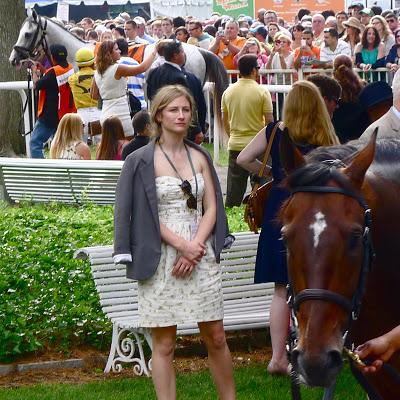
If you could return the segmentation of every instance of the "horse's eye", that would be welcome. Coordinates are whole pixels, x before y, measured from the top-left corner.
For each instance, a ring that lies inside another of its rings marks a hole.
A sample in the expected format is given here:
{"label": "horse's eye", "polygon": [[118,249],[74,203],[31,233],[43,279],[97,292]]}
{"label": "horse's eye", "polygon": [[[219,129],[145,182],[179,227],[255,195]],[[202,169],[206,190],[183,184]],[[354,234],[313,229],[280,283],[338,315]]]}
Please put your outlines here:
{"label": "horse's eye", "polygon": [[28,32],[25,33],[25,38],[28,39],[32,36],[32,34]]}
{"label": "horse's eye", "polygon": [[359,246],[361,239],[362,236],[361,232],[355,231],[351,233],[349,239],[349,248],[350,250],[354,250]]}

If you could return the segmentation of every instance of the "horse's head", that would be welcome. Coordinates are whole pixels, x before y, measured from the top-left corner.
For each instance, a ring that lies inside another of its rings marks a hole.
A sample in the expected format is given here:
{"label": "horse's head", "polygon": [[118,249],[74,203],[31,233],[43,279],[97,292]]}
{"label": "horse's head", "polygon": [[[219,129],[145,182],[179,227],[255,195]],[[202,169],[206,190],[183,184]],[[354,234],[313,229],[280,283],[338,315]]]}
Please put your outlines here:
{"label": "horse's head", "polygon": [[329,386],[334,380],[342,365],[343,336],[348,327],[354,304],[359,301],[357,296],[364,257],[365,239],[369,238],[366,220],[366,206],[362,192],[365,175],[374,158],[376,131],[370,142],[352,158],[348,166],[336,160],[332,161],[306,163],[301,153],[291,144],[290,139],[282,139],[281,156],[285,168],[288,173],[287,185],[292,194],[281,210],[282,236],[286,243],[289,274],[292,292],[293,309],[296,314],[298,326],[298,340],[292,355],[292,362],[302,381],[311,386]]}
{"label": "horse's head", "polygon": [[19,36],[17,41],[14,46],[9,58],[9,62],[15,67],[20,68],[22,62],[32,57],[35,50],[41,40],[41,34],[45,28],[42,24],[44,20],[33,10],[28,8],[27,13],[28,15],[23,24],[20,30]]}

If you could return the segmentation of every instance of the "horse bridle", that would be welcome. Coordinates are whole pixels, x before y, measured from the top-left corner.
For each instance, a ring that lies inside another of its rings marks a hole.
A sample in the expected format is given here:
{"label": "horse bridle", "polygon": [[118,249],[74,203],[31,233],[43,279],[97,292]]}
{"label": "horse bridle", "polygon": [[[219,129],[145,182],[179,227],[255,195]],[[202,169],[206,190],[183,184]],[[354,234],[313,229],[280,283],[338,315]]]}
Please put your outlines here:
{"label": "horse bridle", "polygon": [[355,191],[351,186],[347,178],[336,169],[339,167],[345,167],[345,164],[337,160],[328,160],[323,163],[330,165],[330,176],[335,182],[339,184],[339,187],[327,186],[301,186],[294,188],[291,192],[292,195],[296,193],[307,192],[322,194],[341,194],[355,199],[364,210],[364,229],[362,237],[363,253],[362,264],[357,288],[351,300],[342,295],[332,291],[320,288],[307,288],[295,295],[290,287],[290,299],[289,303],[296,314],[301,304],[306,301],[315,300],[321,300],[336,303],[348,312],[351,316],[351,320],[356,320],[359,314],[363,296],[365,289],[367,276],[371,268],[372,261],[374,256],[371,233],[372,220],[371,211],[363,196]]}
{"label": "horse bridle", "polygon": [[[347,166],[340,160],[327,160],[322,163],[330,166],[329,173],[332,180],[339,184],[339,187],[327,186],[298,186],[291,190],[291,195],[298,193],[339,194],[353,198],[357,201],[364,210],[364,229],[362,238],[363,252],[362,263],[357,288],[351,300],[340,294],[326,289],[318,288],[308,288],[304,289],[297,294],[294,293],[292,285],[288,284],[288,303],[291,310],[291,314],[292,326],[288,340],[288,350],[290,355],[298,339],[298,327],[296,315],[301,304],[306,301],[319,300],[334,303],[346,310],[349,315],[348,325],[343,334],[345,340],[350,341],[348,334],[352,322],[358,318],[360,312],[362,301],[366,286],[367,275],[371,269],[374,253],[371,234],[372,220],[371,211],[363,196],[352,188],[348,179],[338,171],[338,168],[343,168]],[[291,382],[292,398],[300,400],[301,398],[298,380],[296,371],[292,367],[291,378]],[[325,390],[324,399],[331,399],[333,395],[334,386]]]}
{"label": "horse bridle", "polygon": [[[48,46],[46,38],[47,32],[47,19],[42,17],[38,14],[36,23],[37,27],[32,40],[28,47],[14,45],[16,46],[13,47],[16,52],[20,54],[27,59],[30,57],[33,58],[37,56],[38,50],[37,50],[39,46],[42,46],[47,56],[48,54]],[[41,35],[39,40],[37,40],[40,33]],[[44,20],[43,25],[41,24]]]}

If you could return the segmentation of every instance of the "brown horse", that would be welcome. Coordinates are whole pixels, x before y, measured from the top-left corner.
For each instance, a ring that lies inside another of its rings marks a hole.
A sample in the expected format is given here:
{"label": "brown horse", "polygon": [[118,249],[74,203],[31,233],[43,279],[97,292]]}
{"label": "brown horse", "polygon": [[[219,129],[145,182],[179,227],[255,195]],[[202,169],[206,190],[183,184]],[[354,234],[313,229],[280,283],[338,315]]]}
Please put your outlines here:
{"label": "brown horse", "polygon": [[[351,344],[359,345],[370,339],[383,334],[400,324],[400,207],[400,140],[381,139],[376,142],[376,131],[368,143],[359,141],[343,146],[322,147],[310,152],[306,159],[293,146],[288,139],[281,141],[281,155],[285,169],[289,175],[286,183],[291,196],[282,208],[279,217],[282,223],[282,236],[287,244],[288,267],[298,327],[298,342],[292,354],[292,363],[302,382],[312,386],[330,387],[342,366],[342,352],[346,330]],[[400,384],[387,370],[366,376],[368,382],[381,399],[390,400],[400,399]],[[400,372],[400,352],[396,352],[389,361],[390,365]],[[371,229],[373,246],[376,256],[371,264],[369,260],[371,253],[369,228]],[[361,309],[357,319],[351,318],[352,313],[357,315],[360,302]]]}

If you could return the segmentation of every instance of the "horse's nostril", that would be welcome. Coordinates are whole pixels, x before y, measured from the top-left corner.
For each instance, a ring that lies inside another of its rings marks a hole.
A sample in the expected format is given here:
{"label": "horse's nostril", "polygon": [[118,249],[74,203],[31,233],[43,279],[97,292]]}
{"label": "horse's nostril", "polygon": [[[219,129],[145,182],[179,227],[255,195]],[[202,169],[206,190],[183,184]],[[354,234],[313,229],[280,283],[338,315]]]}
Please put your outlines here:
{"label": "horse's nostril", "polygon": [[339,351],[335,350],[332,350],[328,352],[328,367],[334,369],[341,368],[343,363],[341,354]]}

